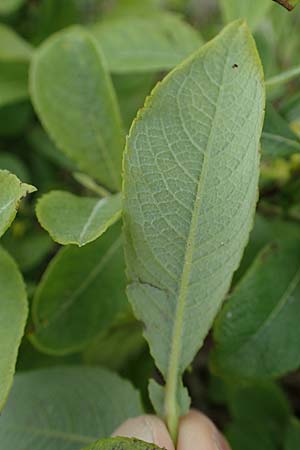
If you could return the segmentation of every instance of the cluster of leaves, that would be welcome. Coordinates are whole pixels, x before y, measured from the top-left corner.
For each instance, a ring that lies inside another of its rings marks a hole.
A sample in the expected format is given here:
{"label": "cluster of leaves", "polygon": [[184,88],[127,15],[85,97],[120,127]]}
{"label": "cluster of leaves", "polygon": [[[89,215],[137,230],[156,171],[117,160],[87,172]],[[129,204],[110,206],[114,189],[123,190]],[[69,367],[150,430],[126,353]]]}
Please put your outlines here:
{"label": "cluster of leaves", "polygon": [[[208,412],[226,432],[234,450],[298,450],[300,442],[300,355],[299,349],[300,289],[300,110],[298,57],[300,48],[298,7],[291,14],[270,0],[220,0],[216,2],[177,0],[67,0],[0,0],[0,410],[0,441],[5,449],[59,450],[156,449],[151,445],[124,439],[106,439],[122,421],[154,409],[165,420],[175,441],[179,417],[193,404]],[[299,1],[290,1],[284,6],[293,7]]]}

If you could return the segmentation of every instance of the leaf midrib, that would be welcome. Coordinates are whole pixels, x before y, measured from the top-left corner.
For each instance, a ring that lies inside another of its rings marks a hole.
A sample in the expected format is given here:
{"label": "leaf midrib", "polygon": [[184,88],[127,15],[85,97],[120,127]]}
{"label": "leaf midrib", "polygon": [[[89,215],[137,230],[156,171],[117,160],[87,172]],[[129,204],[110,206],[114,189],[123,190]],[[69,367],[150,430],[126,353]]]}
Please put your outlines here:
{"label": "leaf midrib", "polygon": [[211,149],[211,141],[214,128],[214,123],[218,114],[219,101],[225,74],[229,54],[232,43],[228,48],[224,63],[222,77],[218,89],[218,93],[215,104],[215,110],[208,137],[206,146],[207,152],[204,153],[203,164],[199,179],[192,216],[191,224],[185,250],[185,254],[183,268],[178,291],[178,300],[175,315],[175,320],[173,328],[173,332],[166,385],[166,399],[165,408],[167,409],[167,404],[171,397],[176,395],[179,371],[179,364],[182,346],[183,319],[187,296],[190,273],[190,269],[192,262],[194,250],[194,244],[197,227],[197,223],[203,199],[202,192],[205,186],[206,179],[208,172]]}

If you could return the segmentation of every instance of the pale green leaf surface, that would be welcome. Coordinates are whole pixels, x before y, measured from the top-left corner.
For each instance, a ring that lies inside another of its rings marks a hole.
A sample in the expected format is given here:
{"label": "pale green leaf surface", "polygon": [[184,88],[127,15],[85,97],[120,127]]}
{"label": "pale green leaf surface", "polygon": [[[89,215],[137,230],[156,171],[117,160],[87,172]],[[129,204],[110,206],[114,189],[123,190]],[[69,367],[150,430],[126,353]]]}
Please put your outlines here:
{"label": "pale green leaf surface", "polygon": [[264,98],[263,74],[254,42],[246,25],[239,21],[230,25],[215,39],[168,75],[153,92],[131,129],[125,156],[124,207],[126,250],[129,281],[128,294],[136,314],[146,325],[145,334],[158,367],[167,381],[167,391],[171,385],[174,397],[182,373],[192,360],[207,333],[229,287],[233,272],[237,268],[251,228],[257,196],[259,157],[259,141],[263,120]]}
{"label": "pale green leaf surface", "polygon": [[0,107],[9,104],[17,102],[28,98],[29,94],[28,89],[28,63],[10,62],[0,62]]}
{"label": "pale green leaf surface", "polygon": [[156,445],[139,440],[134,438],[114,437],[115,438],[104,439],[95,443],[90,446],[85,448],[84,450],[161,450],[161,448]]}
{"label": "pale green leaf surface", "polygon": [[298,450],[300,447],[300,423],[298,419],[294,418],[293,417],[290,421],[289,425],[286,432],[284,450]]}
{"label": "pale green leaf surface", "polygon": [[14,219],[16,215],[18,206],[21,199],[28,194],[36,191],[36,188],[30,185],[21,182],[17,177],[6,170],[0,170],[0,238],[10,225]]}
{"label": "pale green leaf surface", "polygon": [[0,247],[0,342],[0,412],[3,407],[12,384],[18,350],[24,331],[28,310],[25,287],[22,277],[13,259]]}
{"label": "pale green leaf surface", "polygon": [[142,414],[143,410],[138,393],[129,383],[113,373],[100,368],[87,368],[82,366],[78,367],[44,369],[16,375],[14,385],[6,407],[0,419],[0,438],[1,446],[6,450],[78,450],[96,440],[109,436],[121,423],[129,418]]}
{"label": "pale green leaf surface", "polygon": [[85,197],[79,197],[67,192],[61,191],[53,191],[40,198],[37,204],[36,211],[38,219],[42,227],[48,231],[53,240],[63,245],[74,244],[81,246],[93,241],[99,237],[112,225],[121,217],[121,195],[118,194],[100,199]]}
{"label": "pale green leaf surface", "polygon": [[14,12],[23,4],[25,0],[1,0],[0,3],[0,15],[6,15],[10,14]]}
{"label": "pale green leaf surface", "polygon": [[91,30],[104,53],[110,71],[116,73],[140,72],[164,70],[169,70],[179,63],[202,45],[203,41],[198,32],[174,14],[160,12],[159,14],[144,16],[121,17],[102,21],[92,27]]}
{"label": "pale green leaf surface", "polygon": [[120,190],[121,178],[121,163],[123,147],[123,134],[121,118],[110,78],[104,66],[99,48],[89,33],[79,27],[72,27],[49,38],[36,52],[31,69],[31,96],[37,112],[46,129],[56,145],[78,164],[80,169],[98,180],[107,187],[115,191]]}
{"label": "pale green leaf surface", "polygon": [[299,345],[300,331],[298,326],[300,314],[300,240],[287,241],[283,240],[267,246],[260,254],[228,300],[217,321],[214,332],[217,348],[213,351],[211,364],[214,371],[228,377],[251,378],[277,377],[299,367],[300,363]]}
{"label": "pale green leaf surface", "polygon": [[81,248],[70,246],[59,251],[48,267],[36,292],[33,302],[33,315],[35,331],[31,338],[33,343],[41,350],[51,354],[67,354],[83,349],[87,343],[109,327],[118,313],[127,306],[125,291],[125,281],[122,242],[120,224],[115,224],[106,233],[93,243]]}
{"label": "pale green leaf surface", "polygon": [[4,24],[0,23],[0,61],[29,61],[31,57],[32,51],[32,46],[28,43],[21,37],[11,28]]}
{"label": "pale green leaf surface", "polygon": [[253,29],[255,29],[266,15],[268,11],[272,5],[272,1],[270,0],[219,0],[220,6],[222,12],[223,18],[226,23],[239,18],[247,20],[249,26]]}
{"label": "pale green leaf surface", "polygon": [[261,143],[262,145],[263,155],[277,158],[280,157],[287,157],[300,152],[300,141],[296,134],[291,129],[283,117],[277,112],[270,102],[267,106],[264,126]]}

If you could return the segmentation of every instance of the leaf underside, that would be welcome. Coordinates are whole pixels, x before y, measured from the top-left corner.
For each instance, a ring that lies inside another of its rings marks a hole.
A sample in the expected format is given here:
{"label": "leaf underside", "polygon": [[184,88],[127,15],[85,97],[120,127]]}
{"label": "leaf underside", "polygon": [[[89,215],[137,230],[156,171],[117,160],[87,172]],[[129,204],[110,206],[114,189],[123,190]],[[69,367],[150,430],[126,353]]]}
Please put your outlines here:
{"label": "leaf underside", "polygon": [[161,450],[161,448],[156,445],[138,440],[139,439],[131,438],[116,437],[114,438],[104,439],[84,449],[85,450]]}
{"label": "leaf underside", "polygon": [[259,140],[263,123],[264,93],[262,69],[252,37],[244,22],[238,21],[230,25],[216,38],[172,72],[155,89],[134,123],[127,142],[124,165],[124,211],[127,267],[129,280],[128,295],[136,314],[145,324],[145,334],[158,367],[166,381],[166,396],[171,384],[174,396],[179,390],[181,374],[192,360],[207,333],[229,287],[233,272],[237,268],[251,228],[257,196],[259,165]]}

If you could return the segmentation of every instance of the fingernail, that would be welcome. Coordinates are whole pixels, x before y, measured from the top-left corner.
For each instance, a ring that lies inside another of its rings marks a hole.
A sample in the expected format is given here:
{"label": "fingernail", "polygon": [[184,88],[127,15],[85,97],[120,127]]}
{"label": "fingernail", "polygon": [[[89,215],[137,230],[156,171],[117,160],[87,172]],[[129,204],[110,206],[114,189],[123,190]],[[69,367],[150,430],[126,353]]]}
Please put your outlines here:
{"label": "fingernail", "polygon": [[154,443],[154,434],[150,419],[149,421],[147,417],[142,417],[144,418],[131,419],[126,422],[117,429],[113,434],[113,436],[134,437],[149,443]]}
{"label": "fingernail", "polygon": [[229,446],[227,442],[221,433],[217,430],[214,433],[213,438],[216,448],[216,450],[230,450]]}

